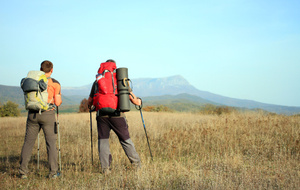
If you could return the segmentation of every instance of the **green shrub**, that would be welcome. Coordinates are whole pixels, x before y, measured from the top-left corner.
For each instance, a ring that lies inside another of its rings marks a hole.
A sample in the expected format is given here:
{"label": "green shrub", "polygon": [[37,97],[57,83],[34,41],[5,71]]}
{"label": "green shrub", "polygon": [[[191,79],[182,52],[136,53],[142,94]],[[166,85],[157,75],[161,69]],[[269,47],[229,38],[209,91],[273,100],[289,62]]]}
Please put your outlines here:
{"label": "green shrub", "polygon": [[18,104],[15,103],[11,101],[8,101],[6,104],[2,105],[0,105],[0,116],[3,117],[15,116],[14,117],[20,116],[20,109],[18,108]]}

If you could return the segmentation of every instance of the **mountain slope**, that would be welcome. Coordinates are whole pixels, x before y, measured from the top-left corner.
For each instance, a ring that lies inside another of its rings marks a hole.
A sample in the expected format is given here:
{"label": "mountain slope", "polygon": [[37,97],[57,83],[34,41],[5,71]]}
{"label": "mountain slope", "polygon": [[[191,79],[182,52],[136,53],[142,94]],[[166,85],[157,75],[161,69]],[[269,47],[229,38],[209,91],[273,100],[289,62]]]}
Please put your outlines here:
{"label": "mountain slope", "polygon": [[[205,91],[198,90],[194,86],[190,85],[188,81],[179,75],[162,78],[148,78],[132,79],[132,89],[135,94],[143,99],[145,104],[167,104],[171,106],[173,104],[182,104],[195,105],[197,106],[209,103],[217,105],[223,105],[250,109],[254,109],[256,108],[280,114],[285,114],[289,115],[297,113],[300,113],[300,107],[295,107],[267,104],[255,101],[232,98],[219,95]],[[88,98],[92,84],[91,84],[80,87],[62,87],[63,101],[63,105],[79,105],[81,100],[85,98]],[[5,102],[9,100],[13,101],[21,105],[24,105],[23,93],[20,87],[13,87],[0,85],[0,102]]]}
{"label": "mountain slope", "polygon": [[212,104],[217,105],[217,103],[210,101],[204,99],[198,96],[192,95],[185,93],[182,94],[174,95],[150,96],[142,98],[144,102],[147,102],[147,104],[154,105],[164,104],[165,105],[175,103],[187,103],[187,102],[199,105]]}
{"label": "mountain slope", "polygon": [[184,93],[184,94],[173,95],[169,95],[155,96],[146,97],[142,98],[144,106],[151,105],[164,105],[168,107],[173,110],[182,111],[199,111],[204,105],[209,104],[219,105],[219,104],[204,99],[198,96],[196,96]]}
{"label": "mountain slope", "polygon": [[22,87],[16,87],[10,86],[0,85],[0,102],[3,103],[9,101],[9,100],[14,102],[20,105],[24,105],[24,97],[23,92],[21,88]]}
{"label": "mountain slope", "polygon": [[[158,96],[171,95],[188,94],[200,97],[215,104],[252,109],[258,108],[259,109],[263,109],[268,111],[277,113],[282,114],[294,114],[300,112],[300,107],[281,106],[279,105],[267,104],[251,100],[248,100],[232,98],[219,95],[205,91],[200,90],[191,85],[186,79],[179,75],[174,76],[161,78],[144,78],[132,79],[132,88],[134,93],[138,96],[143,98],[148,97],[157,96],[156,103],[162,100],[158,99],[164,99],[164,97],[160,97]],[[62,88],[63,94],[72,95],[76,94],[79,95],[88,95],[92,84],[91,84],[78,88],[72,89]],[[193,102],[197,104],[197,98]],[[171,96],[167,97],[171,99]],[[145,102],[149,101],[145,99]],[[154,100],[151,102],[154,103]]]}
{"label": "mountain slope", "polygon": [[151,79],[147,78],[139,79],[133,79],[133,84],[134,92],[140,96],[152,96],[171,95],[175,95],[185,93],[198,96],[204,99],[221,104],[230,106],[243,107],[255,108],[261,104],[254,101],[231,98],[215,94],[205,91],[198,90],[187,81],[180,75],[164,78]]}
{"label": "mountain slope", "polygon": [[[10,86],[0,85],[0,102],[3,103],[7,102],[8,101],[12,101],[20,105],[20,106],[24,106],[24,95],[22,90],[21,87]],[[83,99],[82,96],[66,96],[62,95],[63,105],[79,105],[81,100]]]}
{"label": "mountain slope", "polygon": [[300,112],[300,107],[283,106],[263,103],[255,101],[232,98],[219,95],[205,91],[198,90],[193,86],[189,84],[189,82],[179,75],[163,78],[156,78],[154,79],[150,78],[132,79],[134,93],[141,97],[150,96],[175,95],[186,93],[200,97],[204,99],[218,104],[230,106],[234,107],[238,107],[252,109],[257,108],[281,114],[294,114]]}

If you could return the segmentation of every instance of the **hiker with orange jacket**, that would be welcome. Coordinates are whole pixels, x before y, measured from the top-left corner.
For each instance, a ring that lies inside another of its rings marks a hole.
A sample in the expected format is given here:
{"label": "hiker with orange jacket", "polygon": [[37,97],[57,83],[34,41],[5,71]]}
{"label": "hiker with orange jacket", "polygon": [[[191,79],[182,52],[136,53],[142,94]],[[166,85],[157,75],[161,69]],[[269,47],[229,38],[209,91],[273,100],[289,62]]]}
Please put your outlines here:
{"label": "hiker with orange jacket", "polygon": [[[55,112],[56,106],[60,106],[62,102],[61,95],[61,88],[60,84],[56,79],[50,78],[53,72],[53,63],[47,60],[41,63],[40,71],[35,71],[38,72],[43,71],[45,76],[48,80],[47,89],[48,97],[47,106],[46,110],[34,110],[31,108],[27,108],[29,109],[28,114],[26,125],[26,131],[25,138],[21,153],[21,158],[19,171],[22,179],[26,179],[28,172],[28,163],[30,160],[33,147],[35,143],[37,136],[42,128],[45,136],[50,172],[49,173],[49,178],[56,178],[58,170],[57,155],[57,150],[56,145],[57,135],[55,131],[56,121],[55,116]],[[21,82],[22,90],[24,85]]]}
{"label": "hiker with orange jacket", "polygon": [[[139,156],[130,137],[128,129],[128,125],[125,116],[123,112],[117,109],[117,105],[118,97],[115,92],[117,84],[115,74],[116,64],[114,60],[109,59],[105,62],[101,64],[98,73],[97,78],[92,87],[88,101],[90,109],[95,104],[97,108],[99,104],[101,106],[97,110],[97,117],[98,145],[99,157],[101,165],[102,171],[105,174],[109,173],[112,160],[109,145],[109,141],[110,131],[113,130],[119,138],[120,143],[132,165],[138,169],[141,165],[141,161]],[[141,105],[141,100],[136,97],[131,91],[129,97],[132,103],[136,105]],[[100,92],[100,98],[97,98],[97,96]],[[114,84],[112,86],[112,78]],[[112,105],[104,105],[108,103]]]}

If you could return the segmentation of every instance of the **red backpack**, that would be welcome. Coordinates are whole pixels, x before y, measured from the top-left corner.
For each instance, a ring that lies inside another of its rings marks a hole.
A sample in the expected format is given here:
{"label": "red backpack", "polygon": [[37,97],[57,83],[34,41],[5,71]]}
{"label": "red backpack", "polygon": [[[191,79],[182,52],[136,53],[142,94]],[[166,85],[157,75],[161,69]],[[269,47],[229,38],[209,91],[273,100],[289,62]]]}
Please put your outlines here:
{"label": "red backpack", "polygon": [[103,62],[105,63],[101,63],[100,67],[96,76],[97,86],[98,89],[93,98],[93,104],[96,108],[96,112],[99,109],[100,113],[107,114],[112,114],[117,110],[118,106],[118,98],[117,93],[118,95],[117,89],[116,64],[113,62]]}

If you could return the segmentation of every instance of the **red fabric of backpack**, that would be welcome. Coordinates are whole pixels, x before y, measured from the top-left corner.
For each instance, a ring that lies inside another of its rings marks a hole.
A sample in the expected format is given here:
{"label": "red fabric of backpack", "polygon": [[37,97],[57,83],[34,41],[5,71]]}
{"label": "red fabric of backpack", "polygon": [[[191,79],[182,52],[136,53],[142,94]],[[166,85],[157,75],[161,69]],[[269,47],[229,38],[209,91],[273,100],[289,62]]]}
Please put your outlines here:
{"label": "red fabric of backpack", "polygon": [[100,67],[96,76],[97,85],[98,89],[93,98],[93,104],[96,108],[96,110],[98,110],[103,114],[114,114],[118,107],[118,98],[117,94],[118,94],[117,90],[116,65],[114,62],[103,62],[105,63],[101,63]]}

